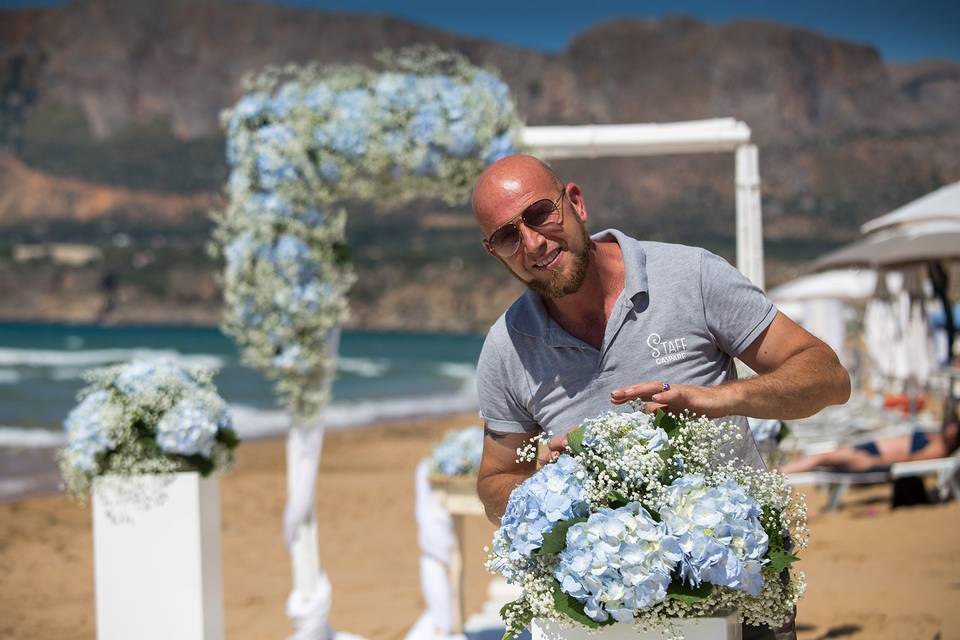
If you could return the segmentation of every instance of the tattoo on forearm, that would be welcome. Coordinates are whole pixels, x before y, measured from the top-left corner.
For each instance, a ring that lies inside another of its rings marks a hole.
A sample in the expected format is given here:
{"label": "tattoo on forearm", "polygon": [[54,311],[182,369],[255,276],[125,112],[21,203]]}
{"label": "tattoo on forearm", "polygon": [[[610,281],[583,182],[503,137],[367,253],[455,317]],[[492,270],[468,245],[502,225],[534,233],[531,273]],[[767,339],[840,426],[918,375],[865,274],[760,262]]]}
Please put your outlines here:
{"label": "tattoo on forearm", "polygon": [[484,435],[496,441],[502,440],[508,436],[504,433],[499,433],[491,430],[489,427],[485,426],[484,429]]}

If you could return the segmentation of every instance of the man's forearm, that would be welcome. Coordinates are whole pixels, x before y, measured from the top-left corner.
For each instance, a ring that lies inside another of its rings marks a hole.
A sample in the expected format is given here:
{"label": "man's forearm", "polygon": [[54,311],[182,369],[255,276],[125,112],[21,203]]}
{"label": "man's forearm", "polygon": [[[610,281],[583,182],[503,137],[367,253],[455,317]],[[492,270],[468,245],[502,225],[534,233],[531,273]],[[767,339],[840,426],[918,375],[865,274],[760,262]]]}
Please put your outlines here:
{"label": "man's forearm", "polygon": [[795,354],[774,371],[716,387],[717,392],[721,394],[726,415],[743,415],[757,418],[794,419],[809,417],[827,406],[846,402],[850,394],[850,376],[830,348],[817,346]]}
{"label": "man's forearm", "polygon": [[477,488],[479,497],[484,506],[485,512],[489,520],[495,524],[499,525],[510,495],[515,488],[530,476],[530,472],[505,472],[478,478]]}

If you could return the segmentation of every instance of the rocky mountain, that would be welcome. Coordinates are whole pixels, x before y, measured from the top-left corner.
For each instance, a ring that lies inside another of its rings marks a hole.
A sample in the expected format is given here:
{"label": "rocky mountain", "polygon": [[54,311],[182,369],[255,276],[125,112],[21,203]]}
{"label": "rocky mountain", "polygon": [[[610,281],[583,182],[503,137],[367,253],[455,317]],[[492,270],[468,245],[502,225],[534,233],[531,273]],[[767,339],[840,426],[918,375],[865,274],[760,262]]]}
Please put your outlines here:
{"label": "rocky mountain", "polygon": [[[205,320],[216,317],[216,286],[180,290],[177,281],[201,281],[217,268],[202,255],[207,210],[216,204],[225,172],[218,112],[242,95],[242,76],[270,64],[316,60],[323,63],[369,62],[376,51],[421,42],[461,51],[474,62],[500,69],[529,124],[651,122],[733,116],[749,124],[760,150],[769,272],[774,279],[796,272],[803,260],[856,236],[858,224],[960,176],[960,63],[940,61],[888,65],[874,48],[779,24],[743,21],[714,26],[686,18],[611,21],[581,33],[560,54],[550,55],[462,37],[384,16],[353,15],[224,0],[81,0],[62,7],[0,12],[0,274],[18,273],[14,282],[66,266],[15,262],[13,244],[70,240],[110,246],[105,261],[72,288],[109,299],[70,313],[31,303],[65,277],[46,276],[0,304],[0,317],[66,317],[99,320]],[[362,280],[355,293],[356,323],[368,326],[421,326],[467,330],[486,326],[516,290],[483,255],[465,209],[419,203],[392,211],[354,205],[349,230]],[[588,195],[593,228],[614,225],[647,238],[702,244],[729,256],[733,249],[732,158],[725,155],[558,161],[560,174],[578,181]],[[485,279],[501,283],[497,302],[448,303],[469,298]],[[364,277],[387,277],[391,287],[364,286]],[[195,269],[196,276],[170,279],[171,269]],[[416,314],[403,306],[419,296]]]}

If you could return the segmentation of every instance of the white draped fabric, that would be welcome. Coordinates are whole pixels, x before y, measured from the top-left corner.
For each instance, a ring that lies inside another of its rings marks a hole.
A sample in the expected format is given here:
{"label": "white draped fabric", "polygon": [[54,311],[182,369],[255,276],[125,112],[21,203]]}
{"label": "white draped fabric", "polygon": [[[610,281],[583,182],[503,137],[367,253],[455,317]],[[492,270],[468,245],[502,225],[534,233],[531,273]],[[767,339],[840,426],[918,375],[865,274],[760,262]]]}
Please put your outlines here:
{"label": "white draped fabric", "polygon": [[421,587],[426,609],[407,634],[405,640],[464,640],[465,635],[452,633],[454,622],[454,609],[458,604],[453,601],[449,572],[449,565],[455,542],[452,517],[432,492],[429,480],[429,462],[423,459],[417,467],[415,475],[415,512],[418,528],[418,540],[421,551],[420,568]]}
{"label": "white draped fabric", "polygon": [[[313,424],[292,424],[287,439],[287,499],[283,519],[284,539],[291,557],[293,576],[293,589],[287,599],[287,614],[294,624],[294,633],[290,636],[291,640],[350,640],[359,638],[351,634],[333,631],[328,622],[332,601],[332,589],[328,577],[320,565],[315,507],[315,488],[325,428],[320,422]],[[332,331],[326,343],[333,358],[339,351],[340,328]]]}

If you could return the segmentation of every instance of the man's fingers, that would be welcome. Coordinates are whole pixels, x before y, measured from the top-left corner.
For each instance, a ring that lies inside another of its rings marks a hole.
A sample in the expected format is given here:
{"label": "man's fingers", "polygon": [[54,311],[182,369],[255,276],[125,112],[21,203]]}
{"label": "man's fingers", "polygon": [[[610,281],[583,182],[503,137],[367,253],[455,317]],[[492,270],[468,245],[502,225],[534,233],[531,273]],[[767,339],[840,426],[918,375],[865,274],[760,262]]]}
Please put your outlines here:
{"label": "man's fingers", "polygon": [[549,439],[547,443],[547,446],[550,451],[559,452],[565,451],[567,444],[565,435],[561,435],[559,436],[555,436]]}
{"label": "man's fingers", "polygon": [[614,390],[611,394],[612,401],[624,401],[637,398],[647,397],[662,390],[662,383],[658,381],[648,381]]}

